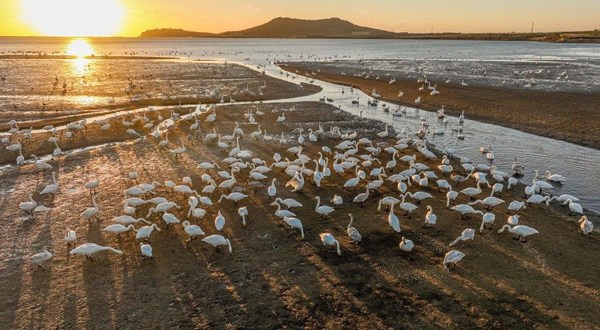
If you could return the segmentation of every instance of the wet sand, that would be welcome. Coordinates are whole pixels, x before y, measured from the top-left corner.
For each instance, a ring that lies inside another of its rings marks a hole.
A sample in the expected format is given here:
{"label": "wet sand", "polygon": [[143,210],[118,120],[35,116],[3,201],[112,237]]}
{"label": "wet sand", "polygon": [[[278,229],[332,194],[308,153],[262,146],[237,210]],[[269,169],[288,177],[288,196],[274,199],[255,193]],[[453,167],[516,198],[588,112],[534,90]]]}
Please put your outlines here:
{"label": "wet sand", "polygon": [[[418,91],[422,84],[412,80],[404,80],[396,74],[396,82],[389,85],[389,77],[384,77],[377,81],[373,75],[369,79],[353,76],[365,70],[361,69],[354,71],[345,70],[346,75],[342,75],[334,63],[293,63],[279,65],[284,70],[302,75],[315,72],[311,77],[334,83],[356,87],[370,96],[374,88],[387,101],[408,106],[415,106],[415,99],[420,96],[421,102],[418,107],[425,110],[438,111],[444,104],[447,114],[458,116],[463,110],[467,118],[511,128],[538,135],[566,141],[600,150],[600,95],[587,93],[556,92],[475,85],[463,86],[459,83],[453,82],[432,81],[432,86],[435,82],[440,94],[432,96],[426,84],[424,91]],[[405,94],[398,99],[399,91]]]}
{"label": "wet sand", "polygon": [[[402,225],[401,235],[390,230],[386,220],[387,212],[375,213],[380,197],[399,194],[388,181],[378,193],[373,193],[363,208],[349,202],[357,193],[338,188],[353,175],[324,180],[321,189],[308,182],[301,193],[292,193],[283,186],[289,177],[276,168],[267,175],[278,179],[277,188],[282,198],[296,198],[305,208],[294,210],[305,225],[305,240],[275,217],[266,190],[271,180],[255,190],[247,185],[247,169],[238,178],[248,197],[237,205],[230,201],[215,204],[220,194],[211,194],[214,204],[202,220],[189,219],[209,234],[217,233],[213,224],[217,211],[222,211],[227,221],[223,234],[232,240],[233,254],[218,252],[200,240],[190,241],[180,225],[169,227],[156,215],[150,218],[163,230],[153,234],[154,259],[142,260],[132,232],[118,237],[100,231],[122,212],[123,190],[133,185],[126,173],[137,170],[140,182],[172,180],[179,183],[184,175],[192,177],[194,190],[203,190],[198,162],[218,161],[227,155],[214,145],[197,140],[180,159],[174,159],[170,152],[182,140],[187,140],[189,121],[179,121],[169,137],[172,143],[164,150],[152,138],[80,153],[50,161],[56,170],[61,191],[54,197],[33,194],[36,201],[52,209],[26,221],[17,206],[32,191],[38,192],[51,181],[49,172],[37,172],[32,164],[0,173],[0,217],[5,220],[0,230],[0,319],[6,328],[139,328],[146,327],[173,328],[417,328],[595,328],[600,322],[600,279],[599,238],[596,231],[589,239],[580,232],[574,216],[568,216],[563,207],[529,207],[521,213],[521,222],[541,231],[524,244],[511,238],[511,234],[495,232],[506,220],[506,203],[494,209],[497,216],[493,231],[487,229],[471,242],[462,242],[453,247],[467,255],[452,272],[445,271],[441,263],[449,243],[466,228],[480,228],[480,215],[462,221],[459,214],[445,208],[444,194],[433,187],[424,189],[436,198],[427,200],[408,218],[397,211]],[[360,136],[380,141],[375,134],[383,130],[384,124],[341,112],[329,105],[316,103],[296,103],[296,111],[287,111],[284,125],[274,124],[278,115],[272,109],[291,108],[292,104],[234,105],[218,109],[217,131],[230,133],[247,109],[255,107],[266,113],[256,121],[278,138],[278,134],[299,127],[317,129],[317,123],[358,131]],[[76,243],[91,242],[123,249],[124,255],[101,253],[91,262],[80,256],[69,256],[63,237],[67,226],[75,230],[80,238]],[[241,147],[270,162],[273,152],[292,157],[285,149],[292,147],[244,138]],[[90,196],[82,185],[98,176],[100,220],[87,223],[78,214],[90,205]],[[329,201],[334,194],[340,194],[347,203],[322,220],[314,211],[314,195]],[[32,266],[26,258],[46,245],[55,256],[45,271]],[[186,219],[187,199],[161,186],[155,191],[184,207],[173,212],[180,220]],[[319,232],[332,232],[341,243],[341,257],[320,243]],[[356,218],[354,225],[364,236],[360,245],[350,243],[345,231],[350,211]],[[332,147],[341,141],[322,136],[316,144],[306,143],[304,152],[313,158],[324,144]],[[434,228],[421,228],[427,205],[431,205],[439,220]],[[397,246],[402,236],[415,241],[413,253],[402,253]],[[236,210],[247,205],[250,214],[248,225],[243,227]],[[522,199],[521,187],[500,196],[505,200]],[[440,163],[428,161],[411,148],[400,154],[417,154],[417,160],[433,167]],[[244,122],[241,126],[247,136],[257,128]],[[103,134],[94,124],[88,128],[90,136]],[[148,206],[140,206],[136,216],[145,216]],[[214,125],[202,123],[204,134]],[[464,195],[456,203],[468,202]],[[489,195],[489,189],[484,187],[482,195]]]}
{"label": "wet sand", "polygon": [[6,60],[8,68],[3,74],[4,80],[0,81],[0,132],[8,131],[10,120],[17,120],[20,128],[40,128],[50,124],[55,126],[82,119],[121,110],[129,110],[147,106],[159,107],[186,104],[230,102],[255,101],[304,96],[318,92],[321,88],[307,84],[291,84],[239,65],[231,64],[142,59],[118,61],[91,60],[83,62],[83,67],[78,67],[77,62],[70,60],[51,59],[27,60]]}

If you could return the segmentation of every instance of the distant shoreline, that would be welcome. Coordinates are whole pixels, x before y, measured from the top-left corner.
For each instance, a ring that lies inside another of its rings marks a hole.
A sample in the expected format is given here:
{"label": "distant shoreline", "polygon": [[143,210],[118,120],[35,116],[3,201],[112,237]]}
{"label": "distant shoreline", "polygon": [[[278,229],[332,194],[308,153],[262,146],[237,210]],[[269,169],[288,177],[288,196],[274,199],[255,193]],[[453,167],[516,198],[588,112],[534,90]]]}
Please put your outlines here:
{"label": "distant shoreline", "polygon": [[[498,34],[462,34],[458,33],[454,34],[409,34],[399,37],[354,37],[332,36],[305,36],[301,37],[293,36],[241,36],[237,35],[233,36],[225,36],[221,35],[196,37],[183,35],[179,36],[143,36],[131,37],[113,36],[109,37],[83,36],[74,37],[60,36],[0,36],[0,38],[31,39],[41,38],[46,39],[68,39],[68,40],[80,38],[109,40],[107,39],[138,39],[142,40],[163,39],[320,39],[343,40],[422,40],[455,41],[486,41],[509,42],[519,41],[526,42],[563,43],[582,44],[596,44],[600,43],[600,34],[597,36],[592,36],[572,37],[560,39],[553,39],[549,36],[563,33],[559,32],[557,33],[549,33],[537,34],[529,37],[518,34],[500,34],[500,36],[495,36]],[[579,32],[566,32],[566,34],[575,33]],[[6,58],[2,54],[0,58]]]}

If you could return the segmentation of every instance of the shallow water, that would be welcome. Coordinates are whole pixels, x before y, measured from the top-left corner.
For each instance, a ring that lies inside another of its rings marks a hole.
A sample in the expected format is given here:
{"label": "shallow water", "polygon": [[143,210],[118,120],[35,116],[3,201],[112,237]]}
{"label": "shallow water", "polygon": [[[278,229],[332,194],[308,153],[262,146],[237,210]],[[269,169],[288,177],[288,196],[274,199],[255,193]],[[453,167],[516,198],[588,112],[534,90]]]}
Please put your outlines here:
{"label": "shallow water", "polygon": [[[516,86],[522,86],[526,79],[534,78],[537,83],[530,88],[567,91],[574,90],[593,92],[600,92],[600,45],[534,43],[530,42],[427,41],[397,40],[343,40],[177,39],[144,40],[139,39],[104,39],[91,41],[97,54],[156,56],[180,56],[180,61],[147,61],[139,60],[91,61],[81,67],[75,60],[19,60],[27,66],[18,68],[8,60],[0,60],[0,76],[7,76],[7,80],[19,76],[14,85],[0,84],[0,101],[42,103],[49,100],[48,92],[57,71],[74,80],[74,89],[78,95],[52,96],[64,102],[63,107],[68,109],[89,107],[88,102],[100,107],[114,98],[127,98],[123,91],[130,77],[143,84],[154,97],[159,98],[169,95],[182,95],[208,92],[186,75],[196,59],[213,59],[243,63],[273,76],[298,83],[306,78],[281,75],[279,69],[272,64],[273,60],[287,61],[356,60],[343,65],[358,65],[375,70],[396,70],[408,76],[425,74],[454,80],[465,78],[484,84],[497,84],[506,79]],[[433,113],[408,107],[407,116],[396,118],[378,108],[351,105],[351,101],[358,96],[363,100],[370,98],[359,91],[350,92],[347,88],[315,80],[314,83],[325,89],[318,95],[289,100],[296,101],[317,100],[323,96],[332,98],[335,105],[354,114],[376,119],[392,124],[399,131],[406,127],[415,133],[421,126],[421,116],[433,127],[445,127],[445,135],[429,138],[439,148],[455,148],[458,155],[469,157],[475,163],[489,163],[479,151],[479,147],[492,144],[496,158],[493,163],[500,170],[509,172],[514,157],[527,168],[523,182],[531,183],[534,168],[543,172],[547,169],[566,176],[566,185],[554,189],[553,194],[569,193],[581,198],[581,205],[600,212],[600,199],[596,188],[600,183],[595,164],[600,163],[600,151],[489,124],[468,120],[464,122],[465,140],[458,140],[450,128],[456,126],[459,119],[450,117],[447,126],[439,122]],[[37,38],[0,38],[0,54],[23,54],[27,52],[63,53],[69,43],[69,39]],[[104,78],[113,73],[121,73],[119,83],[106,83]],[[36,94],[32,75],[43,79],[45,85]],[[569,79],[557,79],[565,70]],[[3,111],[21,111],[4,105]],[[225,85],[236,82],[224,81]]]}

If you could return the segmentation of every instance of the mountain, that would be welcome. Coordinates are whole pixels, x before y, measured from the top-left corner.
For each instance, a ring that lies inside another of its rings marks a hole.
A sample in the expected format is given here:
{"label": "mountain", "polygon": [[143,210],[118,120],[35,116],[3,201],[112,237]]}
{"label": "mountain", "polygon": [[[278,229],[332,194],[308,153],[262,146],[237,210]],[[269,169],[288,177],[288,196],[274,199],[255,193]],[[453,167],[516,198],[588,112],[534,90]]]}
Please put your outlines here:
{"label": "mountain", "polygon": [[216,37],[216,35],[212,33],[187,31],[186,30],[178,29],[162,28],[164,29],[158,29],[148,30],[141,33],[140,37],[145,37],[149,38],[158,37],[201,37],[199,38],[206,37]]}
{"label": "mountain", "polygon": [[308,20],[280,17],[272,20],[262,25],[239,31],[231,31],[220,34],[223,36],[234,37],[254,37],[277,38],[387,38],[394,37],[395,33],[356,25],[350,22],[337,18],[332,18],[316,20]]}
{"label": "mountain", "polygon": [[180,29],[157,29],[144,31],[140,36],[149,38],[164,37],[235,38],[336,38],[359,39],[426,39],[449,40],[492,40],[503,41],[522,40],[546,42],[557,42],[600,43],[600,31],[543,32],[535,33],[456,33],[452,32],[436,33],[399,33],[359,26],[347,21],[337,18],[332,18],[316,20],[309,20],[279,17],[261,25],[240,31],[230,31],[216,34],[212,33],[187,31]]}
{"label": "mountain", "polygon": [[157,29],[144,31],[139,37],[229,37],[252,38],[393,38],[398,35],[392,32],[359,26],[347,21],[338,18],[334,18],[315,20],[308,20],[279,17],[259,26],[239,31],[230,31],[218,34],[199,32],[186,31],[181,29]]}

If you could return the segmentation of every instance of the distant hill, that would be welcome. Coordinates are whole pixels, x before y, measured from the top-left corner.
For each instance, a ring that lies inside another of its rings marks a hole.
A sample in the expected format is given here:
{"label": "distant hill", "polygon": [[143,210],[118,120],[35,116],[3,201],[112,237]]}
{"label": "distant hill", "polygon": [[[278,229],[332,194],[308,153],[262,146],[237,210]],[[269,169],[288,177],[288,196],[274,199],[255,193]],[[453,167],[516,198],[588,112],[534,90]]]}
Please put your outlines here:
{"label": "distant hill", "polygon": [[312,20],[278,17],[262,25],[239,31],[230,31],[216,34],[212,33],[187,31],[180,29],[157,29],[144,31],[140,36],[149,38],[162,37],[188,37],[211,38],[335,38],[358,39],[427,39],[450,40],[483,40],[512,41],[521,40],[526,41],[559,42],[600,43],[600,34],[599,30],[589,31],[522,33],[456,33],[452,32],[436,33],[397,33],[355,25],[351,22],[336,18]]}
{"label": "distant hill", "polygon": [[202,38],[211,37],[215,37],[216,35],[212,33],[201,32],[185,31],[187,30],[177,29],[164,28],[160,29],[147,30],[141,33],[140,37],[152,38],[155,37],[197,37]]}
{"label": "distant hill", "polygon": [[180,29],[156,29],[144,31],[140,36],[149,38],[156,37],[228,37],[253,38],[395,38],[396,34],[392,32],[382,30],[359,26],[347,21],[338,18],[334,18],[315,20],[308,20],[279,17],[259,26],[239,31],[230,31],[218,34],[188,31]]}
{"label": "distant hill", "polygon": [[231,31],[220,34],[223,36],[236,37],[294,38],[391,38],[395,37],[395,33],[356,25],[350,22],[337,18],[332,18],[316,20],[309,20],[278,17],[262,25],[239,31]]}

